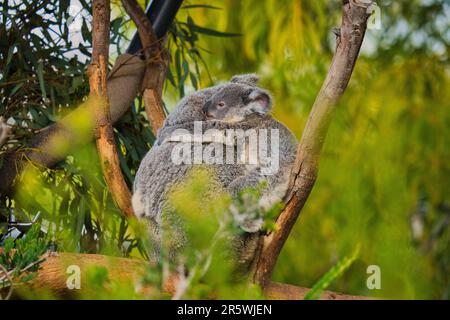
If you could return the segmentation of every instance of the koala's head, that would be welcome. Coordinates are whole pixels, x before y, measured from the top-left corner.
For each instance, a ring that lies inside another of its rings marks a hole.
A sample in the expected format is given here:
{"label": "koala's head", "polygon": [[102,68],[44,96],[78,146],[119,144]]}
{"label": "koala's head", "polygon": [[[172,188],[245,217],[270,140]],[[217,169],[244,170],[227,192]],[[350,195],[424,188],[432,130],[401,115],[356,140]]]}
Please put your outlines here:
{"label": "koala's head", "polygon": [[271,109],[272,101],[270,94],[264,90],[255,86],[242,83],[235,83],[231,82],[221,88],[208,99],[203,107],[203,111],[207,120],[212,120],[212,119],[231,123],[243,121],[248,116],[252,114],[264,114],[269,113]]}

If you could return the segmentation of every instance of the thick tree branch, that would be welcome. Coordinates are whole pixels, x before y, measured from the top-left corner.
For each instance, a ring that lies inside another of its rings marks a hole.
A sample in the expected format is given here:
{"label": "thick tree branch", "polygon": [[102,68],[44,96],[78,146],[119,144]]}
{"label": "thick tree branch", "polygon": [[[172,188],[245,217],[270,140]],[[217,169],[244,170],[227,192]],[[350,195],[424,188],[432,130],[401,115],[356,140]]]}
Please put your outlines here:
{"label": "thick tree branch", "polygon": [[[47,257],[41,265],[36,277],[32,282],[27,284],[23,289],[25,294],[29,293],[30,289],[39,293],[39,290],[49,291],[57,297],[62,298],[77,298],[81,295],[88,295],[99,288],[92,284],[86,276],[87,272],[93,268],[106,268],[108,271],[108,279],[112,281],[127,282],[134,284],[139,282],[142,278],[147,262],[142,260],[121,258],[92,254],[56,253]],[[310,289],[281,283],[269,282],[264,291],[265,295],[268,299],[287,299],[292,300],[303,299],[305,295]],[[80,289],[68,289],[67,282],[70,273],[67,273],[68,267],[74,265],[80,267],[81,284]],[[332,300],[353,300],[368,299],[367,297],[347,295],[326,291],[322,294],[321,299]],[[177,279],[173,277],[165,283],[164,289],[167,293],[172,294],[176,291]],[[157,288],[147,287],[142,287],[140,292],[148,294],[155,291]],[[22,289],[18,287],[18,291],[19,297]]]}
{"label": "thick tree branch", "polygon": [[135,0],[122,0],[123,7],[136,25],[141,42],[143,46],[144,54],[146,61],[146,69],[143,84],[143,98],[147,115],[154,134],[156,135],[158,129],[162,127],[165,118],[165,114],[161,96],[167,66],[162,49],[161,42],[155,35],[150,21],[143,10]]}
{"label": "thick tree branch", "polygon": [[95,110],[95,136],[98,151],[104,176],[110,191],[118,207],[125,216],[130,217],[134,216],[131,204],[131,193],[127,186],[121,171],[114,136],[113,128],[110,120],[109,107],[109,103],[107,93],[107,65],[109,54],[109,35],[110,13],[110,4],[109,0],[93,0],[93,32],[92,36],[93,42],[92,60],[88,70],[91,96]]}
{"label": "thick tree branch", "polygon": [[297,152],[296,160],[291,174],[290,191],[286,206],[277,219],[275,231],[264,237],[263,245],[255,273],[255,280],[264,286],[270,278],[280,252],[304,205],[314,185],[317,175],[320,155],[333,112],[345,90],[351,77],[365,34],[370,3],[359,0],[343,0],[342,20],[340,34],[337,38],[337,46],[330,69],[309,115]]}

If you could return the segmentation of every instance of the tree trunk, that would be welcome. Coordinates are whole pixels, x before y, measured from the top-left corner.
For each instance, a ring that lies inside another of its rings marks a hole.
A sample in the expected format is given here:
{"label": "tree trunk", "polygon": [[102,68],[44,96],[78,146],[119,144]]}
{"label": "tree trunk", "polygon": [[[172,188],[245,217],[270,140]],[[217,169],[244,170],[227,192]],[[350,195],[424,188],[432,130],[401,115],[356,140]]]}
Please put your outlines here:
{"label": "tree trunk", "polygon": [[103,174],[113,198],[117,206],[125,217],[133,217],[134,215],[131,203],[131,193],[126,183],[121,171],[113,129],[110,119],[109,103],[107,93],[107,66],[109,54],[109,35],[110,13],[110,5],[109,0],[93,0],[93,23],[92,36],[93,42],[92,61],[88,71],[91,94],[91,102],[95,110],[95,137]]}

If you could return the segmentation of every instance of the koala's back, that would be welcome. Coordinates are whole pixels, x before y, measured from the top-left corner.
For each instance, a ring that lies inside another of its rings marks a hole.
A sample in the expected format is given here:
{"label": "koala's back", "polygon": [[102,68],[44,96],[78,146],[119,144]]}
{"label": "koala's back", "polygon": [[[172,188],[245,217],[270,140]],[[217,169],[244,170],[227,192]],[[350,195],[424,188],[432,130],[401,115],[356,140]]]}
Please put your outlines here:
{"label": "koala's back", "polygon": [[183,164],[175,165],[170,162],[172,150],[175,144],[170,142],[165,144],[153,146],[143,159],[136,175],[134,186],[133,206],[135,213],[138,217],[146,216],[155,219],[158,223],[161,217],[157,214],[161,212],[165,203],[164,199],[169,188],[173,185],[181,181],[185,176],[189,166]]}

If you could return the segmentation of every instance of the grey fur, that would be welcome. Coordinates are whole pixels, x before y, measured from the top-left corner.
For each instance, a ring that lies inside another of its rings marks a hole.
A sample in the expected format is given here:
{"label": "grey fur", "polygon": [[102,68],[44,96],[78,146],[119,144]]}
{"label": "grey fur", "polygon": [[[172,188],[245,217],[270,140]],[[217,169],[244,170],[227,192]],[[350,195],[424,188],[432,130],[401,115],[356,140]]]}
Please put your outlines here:
{"label": "grey fur", "polygon": [[256,86],[259,80],[259,76],[256,74],[245,74],[241,75],[236,75],[231,78],[230,82],[235,83],[248,84],[246,85],[252,86]]}
{"label": "grey fur", "polygon": [[[262,180],[267,180],[267,188],[263,191],[262,200],[266,209],[285,196],[291,166],[294,162],[297,142],[295,138],[289,130],[270,115],[271,99],[269,92],[255,86],[258,79],[255,74],[234,76],[228,83],[195,92],[183,98],[166,119],[163,127],[158,133],[155,144],[143,160],[136,175],[134,186],[133,205],[136,215],[146,218],[160,242],[158,229],[161,224],[163,211],[170,212],[167,196],[173,186],[179,184],[194,165],[181,164],[176,166],[171,160],[171,154],[174,147],[178,142],[171,142],[171,134],[178,129],[185,129],[189,132],[193,132],[194,121],[205,121],[203,131],[210,129],[256,129],[278,129],[280,134],[279,171],[274,175],[261,175],[261,166],[251,166],[240,164],[213,165],[217,178],[222,187],[232,195],[236,195],[241,190],[250,187],[257,187]],[[253,258],[258,245],[259,226],[252,225],[251,221],[242,229],[253,231],[235,239],[232,243],[234,252],[240,264],[248,266]],[[176,217],[172,217],[177,229],[180,228],[177,238],[180,243],[169,248],[169,255],[174,258],[187,240],[182,229],[178,225]],[[227,112],[217,112],[214,108],[220,101],[225,101]],[[205,114],[210,110],[213,118],[206,121]],[[155,256],[160,252],[157,245]]]}

